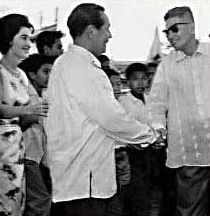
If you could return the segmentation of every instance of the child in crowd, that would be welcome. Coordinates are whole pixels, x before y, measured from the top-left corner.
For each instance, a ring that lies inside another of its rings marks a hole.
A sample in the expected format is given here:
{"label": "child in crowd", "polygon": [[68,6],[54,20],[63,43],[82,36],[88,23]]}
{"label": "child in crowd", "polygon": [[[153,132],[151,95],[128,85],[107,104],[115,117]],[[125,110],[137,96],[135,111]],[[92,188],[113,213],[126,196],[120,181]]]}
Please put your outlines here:
{"label": "child in crowd", "polygon": [[40,54],[48,56],[52,56],[56,57],[60,56],[63,52],[63,45],[61,40],[64,36],[64,33],[60,31],[43,31],[37,35],[36,40],[35,40],[38,52]]}
{"label": "child in crowd", "polygon": [[115,98],[118,99],[121,95],[122,85],[121,78],[119,73],[113,69],[107,68],[108,69],[104,69],[104,70],[108,77],[112,85],[114,93]]}
{"label": "child in crowd", "polygon": [[[161,190],[155,188],[156,192],[151,194],[151,192],[154,188],[154,184],[157,184],[154,181],[153,170],[156,171],[154,168],[155,164],[153,163],[159,162],[154,159],[155,152],[155,148],[150,146],[142,148],[137,149],[129,146],[127,150],[131,167],[131,182],[128,187],[127,196],[126,194],[127,199],[125,203],[128,215],[137,216],[153,216],[158,215],[160,210]],[[142,122],[148,123],[148,114],[150,114],[146,112],[146,98],[149,82],[147,74],[147,69],[145,65],[140,63],[131,63],[127,68],[125,72],[126,77],[130,88],[130,92],[120,97],[119,100],[127,112],[136,119]],[[159,172],[158,176],[161,174]],[[154,199],[154,195],[156,196]]]}
{"label": "child in crowd", "polygon": [[111,62],[109,58],[107,58],[109,57],[104,54],[102,54],[98,56],[98,60],[100,61],[102,69],[106,70],[104,69],[110,69],[111,67]]}
{"label": "child in crowd", "polygon": [[[25,209],[24,216],[33,216],[37,215],[48,216],[50,215],[51,199],[51,181],[49,171],[47,167],[45,155],[46,153],[46,137],[44,129],[42,122],[42,119],[38,118],[35,124],[31,124],[29,128],[24,131],[23,136],[25,141],[26,147],[25,160],[26,182],[26,204]],[[42,100],[42,96],[43,90],[47,88],[48,81],[51,70],[55,57],[51,57],[38,54],[31,55],[18,66],[27,74],[30,82],[29,85],[29,89],[30,103],[34,103],[38,101]]]}
{"label": "child in crowd", "polygon": [[[120,143],[116,143],[115,155],[116,163],[116,178],[117,180],[118,194],[121,202],[123,213],[124,211],[124,215],[127,215],[124,202],[125,200],[126,187],[130,182],[130,177],[131,179],[130,172],[130,165],[125,145],[120,145]],[[111,68],[107,69],[104,69],[104,70],[108,77],[112,85],[114,93],[115,98],[118,100],[121,95],[122,85],[120,74],[113,69],[109,69]]]}

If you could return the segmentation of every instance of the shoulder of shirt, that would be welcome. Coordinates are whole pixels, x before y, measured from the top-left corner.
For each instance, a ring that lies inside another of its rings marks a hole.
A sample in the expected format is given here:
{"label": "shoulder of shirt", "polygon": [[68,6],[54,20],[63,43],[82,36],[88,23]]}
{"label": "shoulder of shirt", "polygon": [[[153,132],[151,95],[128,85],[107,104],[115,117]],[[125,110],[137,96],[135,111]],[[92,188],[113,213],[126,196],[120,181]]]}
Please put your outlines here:
{"label": "shoulder of shirt", "polygon": [[177,55],[177,51],[173,50],[171,50],[169,54],[163,57],[163,58],[160,64],[163,63],[167,63],[171,61],[171,60],[175,60]]}
{"label": "shoulder of shirt", "polygon": [[0,70],[2,74],[3,74],[7,71],[5,67],[0,63]]}
{"label": "shoulder of shirt", "polygon": [[118,100],[120,101],[118,102],[129,101],[133,101],[134,103],[134,101],[138,102],[140,100],[135,97],[129,92],[127,93],[126,93],[121,96],[120,96]]}
{"label": "shoulder of shirt", "polygon": [[201,42],[200,41],[199,46],[197,50],[197,52],[199,52],[206,55],[210,56],[210,43],[205,42]]}
{"label": "shoulder of shirt", "polygon": [[28,85],[28,89],[30,97],[31,95],[35,96],[34,95],[38,98],[39,98],[39,96],[35,88],[31,82],[29,80]]}
{"label": "shoulder of shirt", "polygon": [[23,77],[23,78],[28,80],[28,78],[26,74],[22,69],[18,67],[18,71],[20,72],[20,76]]}
{"label": "shoulder of shirt", "polygon": [[29,81],[27,75],[26,74],[22,69],[18,68],[18,69],[20,73],[20,78],[24,84],[24,85],[28,86],[29,85]]}
{"label": "shoulder of shirt", "polygon": [[101,69],[101,65],[98,59],[89,51],[83,47],[72,44],[71,45],[70,44],[67,52],[67,56],[72,54],[76,56],[75,57],[79,59],[83,59],[83,61],[91,64],[95,67]]}
{"label": "shoulder of shirt", "polygon": [[118,100],[120,101],[121,100],[125,100],[129,98],[131,94],[130,92],[126,93],[125,93],[120,96]]}
{"label": "shoulder of shirt", "polygon": [[1,71],[4,69],[2,65],[1,64],[0,62],[0,75],[2,72]]}
{"label": "shoulder of shirt", "polygon": [[[183,52],[174,50],[173,50],[166,56],[165,56],[160,64],[161,65],[168,64],[169,62],[169,64],[173,61],[178,61],[182,59],[186,56]],[[199,45],[197,50],[196,53],[199,53],[210,56],[210,43],[204,42],[199,42]]]}

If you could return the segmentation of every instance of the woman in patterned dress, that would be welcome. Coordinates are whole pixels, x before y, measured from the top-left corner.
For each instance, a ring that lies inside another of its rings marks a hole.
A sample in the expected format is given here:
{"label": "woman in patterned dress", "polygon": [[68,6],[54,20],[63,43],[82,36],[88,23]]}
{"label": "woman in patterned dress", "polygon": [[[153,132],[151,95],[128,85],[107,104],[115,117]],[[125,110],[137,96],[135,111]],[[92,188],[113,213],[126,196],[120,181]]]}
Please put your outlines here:
{"label": "woman in patterned dress", "polygon": [[31,123],[40,116],[46,116],[49,105],[44,102],[37,102],[39,103],[29,105],[28,84],[28,80],[24,72],[17,67],[20,61],[28,57],[31,44],[31,34],[33,33],[34,29],[26,16],[19,14],[10,14],[0,18],[0,52],[2,53],[2,57],[0,61],[0,216],[21,216],[24,209],[25,184],[24,177],[24,145],[20,123],[20,119],[29,124]]}

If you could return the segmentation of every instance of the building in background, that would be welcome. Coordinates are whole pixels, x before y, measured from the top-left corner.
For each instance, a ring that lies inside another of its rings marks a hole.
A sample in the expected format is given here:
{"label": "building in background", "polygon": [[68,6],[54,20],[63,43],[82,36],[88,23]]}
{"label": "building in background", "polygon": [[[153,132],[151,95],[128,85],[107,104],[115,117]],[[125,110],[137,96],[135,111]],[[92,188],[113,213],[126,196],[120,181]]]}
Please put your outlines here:
{"label": "building in background", "polygon": [[53,24],[43,26],[43,16],[44,16],[42,11],[41,10],[40,17],[40,25],[39,29],[36,29],[35,31],[35,35],[38,35],[40,32],[45,31],[56,31],[58,26],[58,7],[56,7],[55,10],[55,18],[53,22],[51,23]]}

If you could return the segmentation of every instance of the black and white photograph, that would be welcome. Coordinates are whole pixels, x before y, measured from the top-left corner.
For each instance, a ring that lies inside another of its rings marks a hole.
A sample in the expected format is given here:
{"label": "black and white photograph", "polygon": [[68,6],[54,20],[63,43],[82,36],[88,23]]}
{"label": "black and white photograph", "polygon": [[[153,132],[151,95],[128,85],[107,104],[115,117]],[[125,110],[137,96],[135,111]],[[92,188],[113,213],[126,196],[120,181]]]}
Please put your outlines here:
{"label": "black and white photograph", "polygon": [[0,216],[210,216],[210,38],[210,0],[0,0]]}

